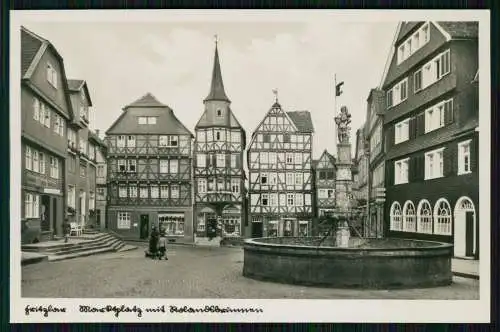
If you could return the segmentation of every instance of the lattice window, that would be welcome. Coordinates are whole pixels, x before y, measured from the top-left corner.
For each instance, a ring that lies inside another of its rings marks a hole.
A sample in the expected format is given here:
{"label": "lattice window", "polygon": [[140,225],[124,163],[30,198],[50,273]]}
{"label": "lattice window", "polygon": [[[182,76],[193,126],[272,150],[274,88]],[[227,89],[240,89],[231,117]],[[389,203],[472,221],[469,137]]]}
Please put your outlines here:
{"label": "lattice window", "polygon": [[436,203],[434,209],[434,233],[441,235],[452,235],[452,218],[450,206],[447,200],[441,197]]}
{"label": "lattice window", "polygon": [[398,202],[394,202],[391,207],[390,212],[390,226],[391,230],[396,231],[401,231],[402,229],[402,216],[401,207],[399,203]]}
{"label": "lattice window", "polygon": [[415,232],[416,228],[416,217],[414,204],[410,201],[407,201],[404,205],[403,209],[404,223],[404,231],[409,232]]}
{"label": "lattice window", "polygon": [[430,203],[426,200],[421,200],[418,205],[417,212],[417,232],[422,233],[433,234],[433,224],[432,209]]}

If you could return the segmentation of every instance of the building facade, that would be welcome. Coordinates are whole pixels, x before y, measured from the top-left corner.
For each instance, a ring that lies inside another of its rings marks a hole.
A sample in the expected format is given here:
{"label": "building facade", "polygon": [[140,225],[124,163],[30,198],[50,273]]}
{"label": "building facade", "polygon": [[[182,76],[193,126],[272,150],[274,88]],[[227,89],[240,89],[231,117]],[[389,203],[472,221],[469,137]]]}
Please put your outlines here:
{"label": "building facade", "polygon": [[386,140],[385,168],[387,236],[435,240],[453,243],[456,257],[479,257],[479,212],[478,157],[478,86],[473,81],[478,69],[478,22],[403,22],[398,27],[394,43],[394,50],[388,60],[381,87],[386,95],[386,109],[384,117],[384,129]]}
{"label": "building facade", "polygon": [[364,236],[369,237],[383,237],[384,233],[384,214],[385,192],[384,179],[385,175],[384,148],[383,116],[385,111],[385,95],[383,91],[378,89],[371,89],[370,93],[367,99],[366,137],[369,147],[368,185],[369,199],[367,210],[368,217],[364,226]]}
{"label": "building facade", "polygon": [[89,211],[89,216],[94,229],[101,230],[107,229],[107,220],[106,216],[107,202],[107,187],[106,176],[107,172],[106,167],[106,162],[107,148],[104,142],[99,135],[99,129],[94,132],[89,132],[89,142],[95,146],[95,193],[95,209]]}
{"label": "building facade", "polygon": [[94,213],[95,209],[96,179],[96,144],[90,140],[90,118],[89,114],[91,110],[92,103],[86,82],[82,80],[71,80],[68,80],[68,91],[74,112],[74,116],[72,120],[68,125],[67,134],[67,150],[68,152],[66,162],[66,189],[67,205],[66,218],[69,223],[75,223],[79,225],[83,228],[93,228],[95,223]]}
{"label": "building facade", "polygon": [[152,95],[148,93],[123,109],[122,113],[106,132],[108,201],[107,208],[107,227],[126,238],[147,239],[153,226],[166,231],[167,238],[172,242],[193,243],[192,178],[191,174],[192,166],[191,150],[192,134],[177,118],[171,108],[161,103]]}
{"label": "building facade", "polygon": [[68,87],[64,66],[63,59],[52,44],[45,39],[22,27],[21,31],[21,115],[22,177],[21,237],[22,243],[31,243],[50,239],[55,235],[62,235],[65,206],[65,162],[67,154],[66,131],[73,112],[67,91]]}
{"label": "building facade", "polygon": [[312,139],[314,131],[309,111],[285,112],[277,100],[253,133],[249,146],[247,158],[249,173],[249,188],[250,206],[249,217],[252,223],[249,232],[250,237],[295,236],[307,236],[311,233],[313,212],[311,195],[313,187],[312,174]]}
{"label": "building facade", "polygon": [[243,228],[246,223],[245,202],[245,174],[243,162],[243,152],[246,146],[246,140],[245,131],[234,115],[230,107],[231,103],[225,92],[222,77],[217,46],[216,44],[210,92],[204,100],[204,112],[195,127],[196,136],[194,148],[195,165],[194,170],[194,201],[196,236],[201,239],[226,238],[240,238],[243,234]]}
{"label": "building facade", "polygon": [[335,194],[336,164],[335,157],[326,150],[325,149],[318,160],[313,161],[313,166],[312,170],[313,178],[313,199],[314,219],[317,221],[313,223],[312,235],[314,236],[328,230],[324,227],[320,226],[325,221],[328,214],[334,212],[336,205]]}

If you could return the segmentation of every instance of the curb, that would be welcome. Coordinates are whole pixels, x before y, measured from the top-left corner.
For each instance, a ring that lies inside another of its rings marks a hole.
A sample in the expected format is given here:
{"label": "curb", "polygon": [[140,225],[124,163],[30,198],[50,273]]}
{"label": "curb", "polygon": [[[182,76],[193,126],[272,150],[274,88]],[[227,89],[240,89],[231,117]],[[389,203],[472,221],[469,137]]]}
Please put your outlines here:
{"label": "curb", "polygon": [[470,273],[466,273],[462,272],[452,271],[452,273],[455,277],[456,276],[469,279],[478,280],[479,280],[479,275],[474,274]]}
{"label": "curb", "polygon": [[35,257],[22,259],[21,262],[21,266],[22,266],[39,263],[44,262],[48,262],[48,256],[42,256],[38,257]]}

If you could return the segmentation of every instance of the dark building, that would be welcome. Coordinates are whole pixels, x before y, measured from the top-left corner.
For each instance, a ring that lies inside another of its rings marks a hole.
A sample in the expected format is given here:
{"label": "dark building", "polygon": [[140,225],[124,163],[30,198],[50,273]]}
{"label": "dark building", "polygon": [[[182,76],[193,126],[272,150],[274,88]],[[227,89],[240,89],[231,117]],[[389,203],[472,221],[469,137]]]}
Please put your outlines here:
{"label": "dark building", "polygon": [[273,236],[308,236],[311,232],[313,215],[311,194],[313,189],[312,168],[312,141],[314,130],[310,113],[306,111],[284,112],[277,99],[253,133],[247,153],[247,159],[249,171],[249,188],[250,206],[249,215],[251,222],[251,228],[248,235],[252,237]]}
{"label": "dark building", "polygon": [[195,195],[195,222],[197,241],[204,241],[216,238],[240,238],[243,233],[243,226],[246,222],[245,203],[245,173],[243,165],[243,154],[246,144],[245,131],[236,118],[230,106],[230,101],[225,93],[219,60],[218,50],[216,45],[210,92],[204,101],[204,112],[195,127],[196,137],[194,148],[195,165],[194,169]]}
{"label": "dark building", "polygon": [[87,85],[84,80],[76,80],[70,79],[68,82],[69,94],[74,112],[74,116],[68,124],[67,134],[68,144],[68,154],[66,162],[67,218],[69,223],[74,223],[83,229],[95,226],[95,206],[96,184],[96,142],[91,140],[91,131],[89,130],[90,120],[89,114],[92,103]]}
{"label": "dark building", "polygon": [[126,237],[148,239],[152,225],[166,230],[167,238],[171,241],[193,243],[192,204],[192,165],[191,150],[192,134],[177,118],[171,108],[159,102],[155,97],[149,93],[124,108],[123,112],[107,131],[105,140],[107,148],[107,180],[108,184],[107,227]]}
{"label": "dark building", "polygon": [[382,237],[384,233],[384,214],[385,192],[384,180],[385,172],[384,150],[383,145],[384,141],[383,124],[383,116],[385,112],[385,96],[384,92],[378,89],[371,89],[367,101],[366,139],[368,143],[368,147],[369,151],[368,156],[369,160],[368,165],[368,188],[369,204],[367,208],[368,217],[364,225],[364,236],[371,237]]}
{"label": "dark building", "polygon": [[436,240],[454,244],[455,257],[478,257],[479,234],[478,135],[478,86],[473,81],[478,69],[478,22],[403,22],[398,25],[393,51],[388,60],[381,86],[386,96],[386,108],[384,119],[386,171],[385,181],[386,189],[386,236]]}
{"label": "dark building", "polygon": [[47,40],[22,27],[21,32],[21,130],[22,162],[22,209],[21,214],[22,218],[21,235],[22,243],[30,243],[50,239],[55,235],[63,235],[62,227],[66,202],[65,187],[65,162],[67,155],[67,125],[72,116],[72,108],[68,93],[68,84],[65,73],[63,59],[53,45]]}

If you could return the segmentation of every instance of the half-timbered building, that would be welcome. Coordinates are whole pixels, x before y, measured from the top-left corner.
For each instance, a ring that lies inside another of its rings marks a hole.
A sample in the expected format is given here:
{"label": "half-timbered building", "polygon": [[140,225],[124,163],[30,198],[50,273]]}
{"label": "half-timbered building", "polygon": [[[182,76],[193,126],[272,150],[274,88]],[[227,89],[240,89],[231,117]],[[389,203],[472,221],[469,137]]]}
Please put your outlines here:
{"label": "half-timbered building", "polygon": [[66,203],[65,180],[65,160],[67,156],[67,146],[66,141],[67,125],[72,116],[73,112],[67,91],[68,85],[65,72],[63,59],[56,49],[49,41],[23,27],[21,27],[21,131],[22,165],[22,180],[21,239],[23,243],[31,243],[50,239],[55,235],[63,235],[63,228],[64,212]]}
{"label": "half-timbered building", "polygon": [[313,213],[312,208],[312,167],[311,163],[313,127],[309,111],[285,112],[277,100],[253,133],[247,154],[250,183],[249,187],[250,207],[249,215],[251,222],[250,237],[275,236],[307,236],[311,229]]}
{"label": "half-timbered building", "polygon": [[108,189],[108,227],[126,237],[148,239],[152,225],[165,230],[169,241],[182,242],[193,242],[192,213],[192,182],[191,171],[192,167],[191,150],[192,134],[177,118],[171,108],[161,103],[152,95],[148,93],[123,109],[122,113],[106,132]]}
{"label": "half-timbered building", "polygon": [[217,46],[216,44],[210,92],[204,100],[204,112],[195,127],[196,136],[194,148],[195,215],[196,235],[200,241],[209,240],[216,238],[241,237],[246,215],[244,207],[245,187],[244,188],[245,174],[243,163],[243,154],[246,144],[245,132],[233,113],[227,96],[224,89]]}
{"label": "half-timbered building", "polygon": [[325,221],[329,213],[333,213],[336,207],[335,200],[335,182],[336,174],[335,157],[326,150],[325,149],[319,159],[313,161],[313,200],[314,216],[318,223],[313,225],[312,235],[316,235],[326,230],[324,229],[320,229],[317,227]]}
{"label": "half-timbered building", "polygon": [[326,212],[332,212],[335,207],[335,176],[336,171],[335,162],[335,157],[326,150],[324,151],[318,160],[313,163],[314,180],[315,198],[316,216],[320,217],[324,216]]}

